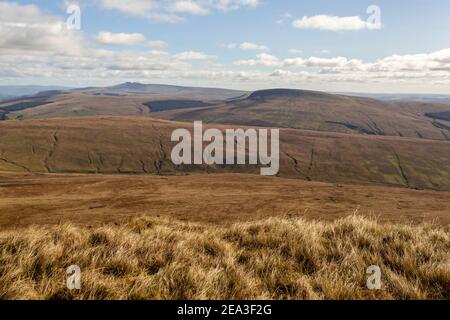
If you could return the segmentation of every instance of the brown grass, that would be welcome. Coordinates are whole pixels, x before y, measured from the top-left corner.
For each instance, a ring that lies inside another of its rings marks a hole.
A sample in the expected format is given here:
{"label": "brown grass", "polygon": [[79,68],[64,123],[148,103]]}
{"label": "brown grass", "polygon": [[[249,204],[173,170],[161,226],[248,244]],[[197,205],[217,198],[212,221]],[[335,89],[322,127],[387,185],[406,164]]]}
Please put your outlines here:
{"label": "brown grass", "polygon": [[198,174],[182,176],[158,177],[154,176],[59,174],[40,174],[0,173],[0,229],[26,227],[32,225],[55,225],[67,222],[84,226],[97,226],[106,223],[121,223],[140,216],[165,216],[184,221],[225,225],[274,217],[302,218],[316,220],[334,220],[348,216],[357,208],[360,215],[376,216],[380,222],[413,223],[431,222],[445,225],[450,223],[450,192],[419,191],[402,188],[332,184],[246,174]]}
{"label": "brown grass", "polygon": [[[0,298],[5,299],[450,299],[450,230],[448,226],[383,224],[357,216],[352,216],[333,222],[314,222],[297,219],[282,219],[274,218],[258,222],[239,223],[229,227],[184,223],[161,218],[139,218],[125,224],[88,228],[77,227],[67,224],[51,227],[31,227],[25,230],[0,232]],[[82,290],[69,291],[65,286],[66,277],[65,269],[72,264],[80,265],[82,272]],[[382,289],[377,292],[366,289],[366,268],[370,265],[380,265],[382,272]]]}
{"label": "brown grass", "polygon": [[[0,121],[0,171],[44,173],[134,174],[147,175],[183,175],[187,173],[260,173],[256,166],[204,166],[174,165],[171,160],[171,151],[175,143],[170,141],[173,130],[185,127],[192,130],[192,123],[180,123],[141,117],[87,117],[18,121]],[[280,177],[335,183],[394,186],[443,191],[450,191],[450,142],[420,139],[306,131],[289,129],[283,129],[280,134]],[[218,128],[225,129],[229,126],[213,125]]]}

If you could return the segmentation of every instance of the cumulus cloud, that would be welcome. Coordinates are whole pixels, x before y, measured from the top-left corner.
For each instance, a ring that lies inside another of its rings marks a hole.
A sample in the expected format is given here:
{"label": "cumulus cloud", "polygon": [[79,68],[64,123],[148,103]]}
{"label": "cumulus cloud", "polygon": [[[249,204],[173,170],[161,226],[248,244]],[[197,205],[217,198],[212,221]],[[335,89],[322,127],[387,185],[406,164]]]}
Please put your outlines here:
{"label": "cumulus cloud", "polygon": [[424,54],[404,55],[393,55],[376,61],[376,62],[367,64],[368,71],[376,72],[399,71],[417,71],[450,70],[450,48],[438,51]]}
{"label": "cumulus cloud", "polygon": [[268,51],[269,49],[267,46],[253,43],[251,42],[244,42],[239,45],[239,47],[241,50],[250,51],[250,50],[257,51]]}
{"label": "cumulus cloud", "polygon": [[115,45],[131,45],[144,42],[146,40],[145,36],[139,33],[115,33],[105,32],[103,31],[98,34],[97,38],[96,38],[98,42],[102,44]]}
{"label": "cumulus cloud", "polygon": [[150,0],[99,0],[102,6],[107,9],[111,9],[118,10],[125,13],[132,15],[139,16],[145,16],[151,11],[156,9],[157,5],[154,1]]}
{"label": "cumulus cloud", "polygon": [[326,82],[331,80],[338,81],[370,83],[383,81],[387,82],[406,83],[421,81],[424,83],[450,83],[450,49],[445,49],[439,51],[425,54],[405,55],[393,55],[371,62],[365,62],[359,59],[353,59],[345,57],[321,58],[322,57],[294,58],[290,58],[282,60],[272,55],[264,54],[257,55],[255,59],[237,61],[233,64],[243,67],[258,67],[258,66],[279,68],[270,75],[275,76],[291,76],[305,71],[296,71],[284,70],[293,68],[302,69],[306,69],[313,68],[309,75],[313,75]]}
{"label": "cumulus cloud", "polygon": [[193,1],[190,0],[186,1],[177,1],[172,4],[168,9],[169,11],[177,13],[187,13],[195,15],[205,15],[209,14],[209,10],[198,3],[197,3]]}
{"label": "cumulus cloud", "polygon": [[314,57],[310,57],[306,59],[299,58],[287,59],[284,60],[283,65],[286,67],[309,67],[332,68],[336,68],[345,66],[349,63],[355,62],[357,60],[353,60],[349,61],[346,57],[324,58]]}
{"label": "cumulus cloud", "polygon": [[247,7],[250,8],[258,6],[260,1],[258,0],[97,0],[101,7],[111,10],[116,10],[130,15],[147,18],[156,22],[164,22],[177,23],[184,20],[183,15],[207,15],[214,11],[229,11]]}
{"label": "cumulus cloud", "polygon": [[267,46],[250,42],[244,42],[240,44],[234,43],[230,43],[222,45],[223,48],[232,49],[239,49],[245,51],[268,51],[270,50]]}
{"label": "cumulus cloud", "polygon": [[358,16],[342,17],[337,16],[321,15],[314,16],[304,16],[303,18],[296,20],[292,23],[293,27],[300,29],[314,29],[332,31],[354,31],[367,29],[370,30],[377,30],[381,28],[381,24],[364,21]]}
{"label": "cumulus cloud", "polygon": [[187,52],[182,52],[174,55],[174,58],[178,60],[185,61],[204,60],[209,60],[217,58],[214,56],[208,55],[202,52],[192,51],[185,51]]}
{"label": "cumulus cloud", "polygon": [[63,19],[45,14],[36,5],[21,5],[14,3],[0,2],[0,47],[2,52],[24,50],[34,52],[41,52],[76,53],[83,49],[83,35],[77,30],[69,29]]}
{"label": "cumulus cloud", "polygon": [[244,66],[259,66],[270,67],[274,67],[279,65],[279,59],[275,56],[265,53],[261,53],[257,55],[257,59],[243,60],[237,61],[236,60],[235,65]]}
{"label": "cumulus cloud", "polygon": [[169,12],[160,9],[160,1],[150,0],[98,0],[98,4],[105,9],[118,11],[128,15],[145,18],[151,20],[155,22],[176,23],[183,21],[183,18]]}
{"label": "cumulus cloud", "polygon": [[[253,59],[236,61],[233,65],[222,65],[214,62],[215,57],[203,52],[189,51],[173,54],[163,51],[167,44],[160,40],[148,40],[144,37],[127,34],[107,34],[106,42],[121,44],[122,50],[101,49],[92,42],[86,41],[81,32],[66,29],[64,18],[50,15],[33,5],[24,5],[0,2],[0,73],[2,82],[40,83],[47,82],[64,82],[70,85],[92,81],[108,84],[112,79],[130,81],[154,82],[158,81],[176,83],[183,81],[188,84],[244,87],[248,86],[255,87],[283,86],[306,87],[315,83],[315,87],[327,91],[330,85],[351,83],[352,88],[367,88],[372,89],[379,85],[392,90],[405,87],[430,91],[437,87],[446,89],[450,84],[450,48],[433,52],[404,55],[393,55],[370,61],[365,61],[348,57],[296,57],[285,59],[263,52],[258,52]],[[141,51],[127,51],[127,45],[134,42],[140,44]],[[242,46],[254,50],[269,49],[264,46],[253,44],[253,46]],[[238,49],[243,44],[235,44],[231,47]],[[264,67],[263,71],[252,68]]]}

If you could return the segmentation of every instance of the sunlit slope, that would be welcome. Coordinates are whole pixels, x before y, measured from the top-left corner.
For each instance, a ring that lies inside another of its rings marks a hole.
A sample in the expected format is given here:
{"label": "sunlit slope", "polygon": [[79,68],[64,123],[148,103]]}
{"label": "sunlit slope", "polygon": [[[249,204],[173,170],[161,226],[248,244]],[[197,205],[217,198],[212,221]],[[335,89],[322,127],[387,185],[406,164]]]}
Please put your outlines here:
{"label": "sunlit slope", "polygon": [[[173,130],[182,127],[189,128],[192,124],[172,122],[142,117],[85,117],[22,121],[0,121],[0,170],[7,171],[54,173],[153,174],[165,175],[182,174],[194,172],[209,173],[222,172],[259,173],[259,168],[251,166],[175,166],[170,159],[171,150],[174,144],[169,140]],[[332,133],[326,133],[288,129],[283,129],[280,134],[281,138],[281,155],[279,176],[324,182],[389,185],[440,190],[450,190],[450,143],[445,141]]]}

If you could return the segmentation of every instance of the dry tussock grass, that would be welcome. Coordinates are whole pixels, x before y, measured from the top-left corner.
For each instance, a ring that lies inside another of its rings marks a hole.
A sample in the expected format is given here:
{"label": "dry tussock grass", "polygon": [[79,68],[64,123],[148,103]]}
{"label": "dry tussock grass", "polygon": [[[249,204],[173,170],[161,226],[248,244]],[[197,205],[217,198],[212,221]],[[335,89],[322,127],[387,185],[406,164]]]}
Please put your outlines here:
{"label": "dry tussock grass", "polygon": [[[294,219],[271,219],[259,222],[240,223],[230,227],[213,227],[209,225],[183,223],[159,218],[140,218],[123,225],[105,226],[92,229],[77,227],[68,224],[55,227],[30,228],[18,231],[1,231],[0,236],[0,299],[450,299],[450,231],[449,226],[381,224],[358,216],[353,216],[333,222],[316,222]],[[366,288],[366,268],[370,265],[380,265],[382,272],[382,290],[372,292]],[[82,272],[82,290],[67,290],[65,268],[74,264],[80,265]]]}

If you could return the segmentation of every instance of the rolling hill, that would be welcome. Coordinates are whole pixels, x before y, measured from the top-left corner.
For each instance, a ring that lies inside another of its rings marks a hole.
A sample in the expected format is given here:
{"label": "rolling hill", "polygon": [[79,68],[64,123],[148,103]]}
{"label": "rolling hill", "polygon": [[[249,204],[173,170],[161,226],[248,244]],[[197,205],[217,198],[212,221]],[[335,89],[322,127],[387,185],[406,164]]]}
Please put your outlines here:
{"label": "rolling hill", "polygon": [[73,92],[82,92],[93,95],[119,96],[154,95],[158,95],[176,97],[178,96],[183,97],[199,98],[207,100],[225,100],[242,96],[247,93],[244,91],[215,88],[191,87],[156,84],[145,84],[133,82],[128,82],[117,85],[108,87],[103,87],[83,88],[71,90]]}
{"label": "rolling hill", "polygon": [[0,119],[43,119],[48,118],[108,115],[117,116],[150,116],[168,120],[185,121],[203,120],[208,123],[288,128],[369,135],[408,137],[439,140],[450,140],[450,122],[447,115],[450,110],[450,105],[437,103],[406,101],[381,101],[368,98],[339,95],[311,91],[279,89],[258,91],[251,93],[229,90],[209,88],[198,88],[132,83],[103,88],[87,88],[64,91],[47,91],[34,96],[0,103]]}
{"label": "rolling hill", "polygon": [[202,120],[209,123],[215,123],[304,129],[322,131],[388,136],[413,137],[429,139],[450,140],[450,123],[442,119],[432,119],[424,114],[429,113],[444,112],[450,110],[450,105],[442,104],[415,102],[387,102],[366,98],[337,95],[311,91],[279,89],[254,92],[245,98],[228,102],[221,105],[204,108],[183,109],[158,112],[154,116],[170,120],[185,121]]}
{"label": "rolling hill", "polygon": [[[250,173],[259,174],[259,169],[255,166],[175,166],[169,158],[173,143],[169,141],[173,130],[185,127],[192,130],[192,124],[161,120],[145,117],[81,117],[19,121],[0,121],[0,170],[19,172],[62,173],[119,174],[181,175],[188,173]],[[283,129],[280,134],[281,144],[281,155],[279,176],[306,180],[338,183],[367,184],[438,190],[450,190],[450,143],[445,141],[365,135],[317,132],[294,129]],[[225,126],[214,126],[225,130]]]}
{"label": "rolling hill", "polygon": [[184,87],[176,86],[133,83],[125,83],[110,87],[96,87],[65,90],[49,90],[40,92],[34,95],[0,102],[0,120],[17,119],[38,119],[58,117],[68,117],[110,115],[148,116],[151,111],[169,110],[175,108],[199,107],[220,104],[231,99],[235,99],[248,95],[244,91],[210,88]]}

